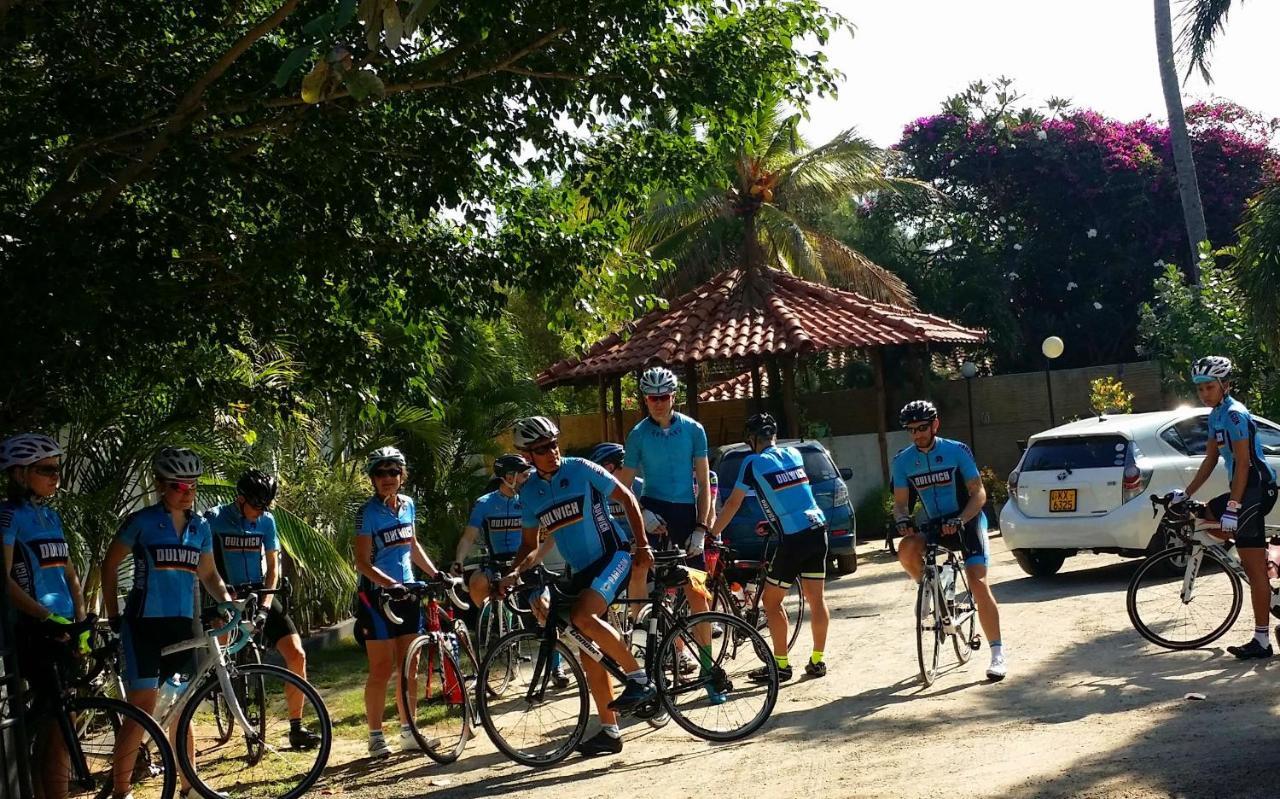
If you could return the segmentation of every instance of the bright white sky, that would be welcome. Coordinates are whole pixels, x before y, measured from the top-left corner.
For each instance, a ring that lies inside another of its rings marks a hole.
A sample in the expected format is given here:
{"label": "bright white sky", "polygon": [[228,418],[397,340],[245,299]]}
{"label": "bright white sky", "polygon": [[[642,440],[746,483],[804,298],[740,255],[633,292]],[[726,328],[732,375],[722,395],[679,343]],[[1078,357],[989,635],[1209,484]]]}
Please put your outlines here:
{"label": "bright white sky", "polygon": [[[962,90],[971,81],[1004,75],[1015,79],[1015,88],[1027,96],[1022,105],[1040,106],[1048,96],[1060,96],[1124,122],[1144,117],[1166,118],[1156,62],[1152,0],[889,0],[826,0],[826,5],[858,26],[853,39],[844,33],[827,44],[826,51],[831,64],[846,74],[837,98],[815,101],[803,130],[812,145],[820,144],[847,127],[855,127],[882,147],[898,142],[904,125],[919,117],[937,113],[943,98]],[[1276,44],[1280,29],[1280,2],[1269,0],[1236,0],[1210,60],[1214,85],[1207,88],[1197,73],[1183,87],[1184,103],[1216,96],[1230,99],[1269,118],[1280,117],[1280,83],[1276,81]],[[1183,0],[1172,0],[1175,38],[1181,26],[1177,16]]]}

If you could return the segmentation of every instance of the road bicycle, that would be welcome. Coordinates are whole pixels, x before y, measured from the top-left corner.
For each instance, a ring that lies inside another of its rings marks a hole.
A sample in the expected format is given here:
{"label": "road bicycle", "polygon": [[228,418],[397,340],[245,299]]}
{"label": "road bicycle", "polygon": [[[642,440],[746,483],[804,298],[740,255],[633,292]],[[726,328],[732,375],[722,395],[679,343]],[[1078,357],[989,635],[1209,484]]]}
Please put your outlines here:
{"label": "road bicycle", "polygon": [[[1198,519],[1206,505],[1189,499],[1173,504],[1168,496],[1160,497],[1152,495],[1153,515],[1159,515],[1163,509],[1157,532],[1170,546],[1146,558],[1138,567],[1130,581],[1126,596],[1126,606],[1131,622],[1142,637],[1158,646],[1175,650],[1199,648],[1217,640],[1234,625],[1241,611],[1248,578],[1233,542],[1219,539],[1209,533],[1219,526]],[[1271,586],[1271,613],[1280,618],[1280,591]],[[1280,528],[1268,524],[1266,529],[1270,546],[1280,545]],[[1275,550],[1270,550],[1272,563],[1276,563]]]}
{"label": "road bicycle", "polygon": [[[645,623],[644,669],[657,688],[656,698],[619,713],[647,719],[665,712],[688,732],[710,741],[734,741],[751,734],[767,721],[776,703],[778,688],[776,663],[765,639],[749,624],[729,614],[710,612],[688,615],[675,614],[663,599],[668,589],[681,587],[690,579],[681,549],[654,552],[654,578],[649,597],[627,601],[649,603],[652,611]],[[481,664],[477,694],[481,723],[498,750],[522,765],[538,767],[552,765],[569,755],[584,737],[590,712],[590,698],[582,667],[575,655],[596,659],[619,684],[625,682],[624,670],[563,617],[573,602],[556,583],[559,576],[540,567],[527,572],[521,589],[550,590],[549,623],[542,629],[514,631],[493,645]],[[695,627],[722,624],[724,645],[695,673],[682,673],[677,654],[678,643],[697,653]],[[569,680],[560,688],[552,679],[552,652],[558,652]],[[516,679],[505,679],[511,662],[516,664]],[[753,671],[763,675],[759,682],[749,679]],[[504,685],[504,691],[492,690],[496,682]]]}
{"label": "road bicycle", "polygon": [[[763,556],[758,560],[736,558],[738,552],[724,542],[707,541],[704,557],[708,571],[707,587],[711,595],[710,611],[728,613],[742,619],[761,631],[767,630],[768,626],[766,614],[761,603],[769,561],[778,544],[777,534],[768,522],[762,522],[756,526],[756,535],[762,538]],[[795,580],[783,598],[782,608],[787,620],[789,633],[787,644],[788,652],[793,647],[803,626],[807,608],[800,581]]]}
{"label": "road bicycle", "polygon": [[958,664],[964,665],[982,644],[976,632],[976,608],[962,563],[955,552],[940,544],[943,524],[939,519],[920,524],[917,528],[925,543],[923,555],[923,575],[917,590],[915,614],[918,662],[921,678],[925,686],[931,686],[938,677],[942,653],[948,638],[952,642]]}
{"label": "road bicycle", "polygon": [[[178,766],[163,729],[149,715],[121,699],[94,695],[102,672],[112,664],[117,655],[117,642],[107,633],[98,634],[93,650],[84,655],[73,655],[72,644],[84,633],[95,629],[94,617],[64,627],[69,642],[46,638],[26,645],[40,647],[50,657],[52,669],[27,678],[38,689],[27,694],[31,698],[26,717],[33,777],[37,784],[37,795],[97,799],[130,794],[136,799],[171,799],[176,793]],[[115,750],[122,729],[139,740],[117,758]]]}
{"label": "road bicycle", "polygon": [[509,571],[512,565],[511,560],[488,557],[481,564],[481,568],[487,569],[490,574],[495,576],[494,583],[495,589],[490,597],[481,606],[477,615],[476,638],[481,652],[487,652],[490,646],[511,631],[524,626],[524,622],[532,612],[528,609],[520,607],[516,593],[510,593],[503,597],[499,596],[496,590],[496,580]]}
{"label": "road bicycle", "polygon": [[[293,799],[306,793],[317,781],[326,767],[332,742],[332,725],[326,706],[313,685],[284,668],[258,662],[236,663],[236,655],[251,644],[254,631],[252,620],[257,608],[257,593],[205,611],[201,618],[211,627],[191,639],[162,648],[162,657],[193,650],[198,660],[187,680],[173,674],[162,681],[154,716],[166,730],[177,719],[174,750],[180,772],[200,796],[210,799]],[[294,748],[288,739],[291,726],[290,698],[302,703],[298,723],[320,736],[318,745]],[[231,617],[224,624],[222,613]]]}
{"label": "road bicycle", "polygon": [[400,669],[400,702],[409,712],[410,729],[421,749],[432,759],[441,764],[451,763],[457,760],[478,723],[471,695],[478,668],[475,652],[465,622],[440,604],[444,600],[459,611],[467,609],[467,603],[458,593],[460,585],[440,574],[440,579],[424,583],[408,583],[403,586],[403,593],[391,590],[381,592],[381,608],[384,615],[396,625],[404,622],[392,609],[391,602],[411,597],[425,605],[425,631],[411,642]]}

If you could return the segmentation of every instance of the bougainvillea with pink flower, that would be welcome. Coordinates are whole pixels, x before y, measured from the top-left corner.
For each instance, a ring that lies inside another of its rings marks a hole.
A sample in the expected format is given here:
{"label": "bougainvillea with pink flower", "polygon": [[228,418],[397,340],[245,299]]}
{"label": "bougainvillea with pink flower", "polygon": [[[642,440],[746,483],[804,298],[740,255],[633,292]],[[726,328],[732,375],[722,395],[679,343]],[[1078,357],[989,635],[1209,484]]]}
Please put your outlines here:
{"label": "bougainvillea with pink flower", "polygon": [[[950,98],[943,113],[918,119],[906,126],[898,147],[903,172],[936,186],[947,198],[945,202],[891,201],[880,204],[914,235],[923,254],[912,281],[927,305],[971,323],[992,327],[997,354],[1007,367],[1035,364],[1039,341],[1046,335],[1061,335],[1068,343],[1063,365],[1101,363],[1134,357],[1139,304],[1151,297],[1153,282],[1167,263],[1185,261],[1188,252],[1167,125],[1150,119],[1122,122],[1086,109],[1068,109],[1060,100],[1052,115],[1010,110],[1011,102],[991,103],[984,91]],[[1209,235],[1214,245],[1232,244],[1248,198],[1277,176],[1277,157],[1270,145],[1277,127],[1233,103],[1216,102],[1192,104],[1187,113]]]}

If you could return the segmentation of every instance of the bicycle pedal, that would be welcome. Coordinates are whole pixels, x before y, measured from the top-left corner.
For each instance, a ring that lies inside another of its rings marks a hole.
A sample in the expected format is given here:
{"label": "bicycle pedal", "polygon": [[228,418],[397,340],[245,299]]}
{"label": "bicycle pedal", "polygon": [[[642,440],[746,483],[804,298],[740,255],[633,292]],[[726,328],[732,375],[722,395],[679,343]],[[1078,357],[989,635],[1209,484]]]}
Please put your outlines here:
{"label": "bicycle pedal", "polygon": [[981,648],[981,639],[976,636],[969,641],[969,645],[972,650],[976,651]]}
{"label": "bicycle pedal", "polygon": [[637,706],[629,714],[640,719],[647,720],[656,717],[661,709],[661,702],[656,701],[647,702]]}

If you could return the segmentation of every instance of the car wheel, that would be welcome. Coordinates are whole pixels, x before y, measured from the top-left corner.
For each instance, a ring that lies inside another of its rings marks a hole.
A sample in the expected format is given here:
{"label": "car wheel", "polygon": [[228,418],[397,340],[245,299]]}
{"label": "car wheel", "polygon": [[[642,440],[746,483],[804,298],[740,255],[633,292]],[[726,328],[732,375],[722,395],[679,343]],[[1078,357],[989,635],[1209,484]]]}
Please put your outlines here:
{"label": "car wheel", "polygon": [[1054,575],[1061,569],[1067,555],[1063,550],[1047,549],[1013,549],[1012,553],[1021,568],[1029,575],[1037,577],[1045,577]]}
{"label": "car wheel", "polygon": [[847,575],[856,572],[858,564],[856,551],[852,553],[831,556],[830,570],[839,576]]}

